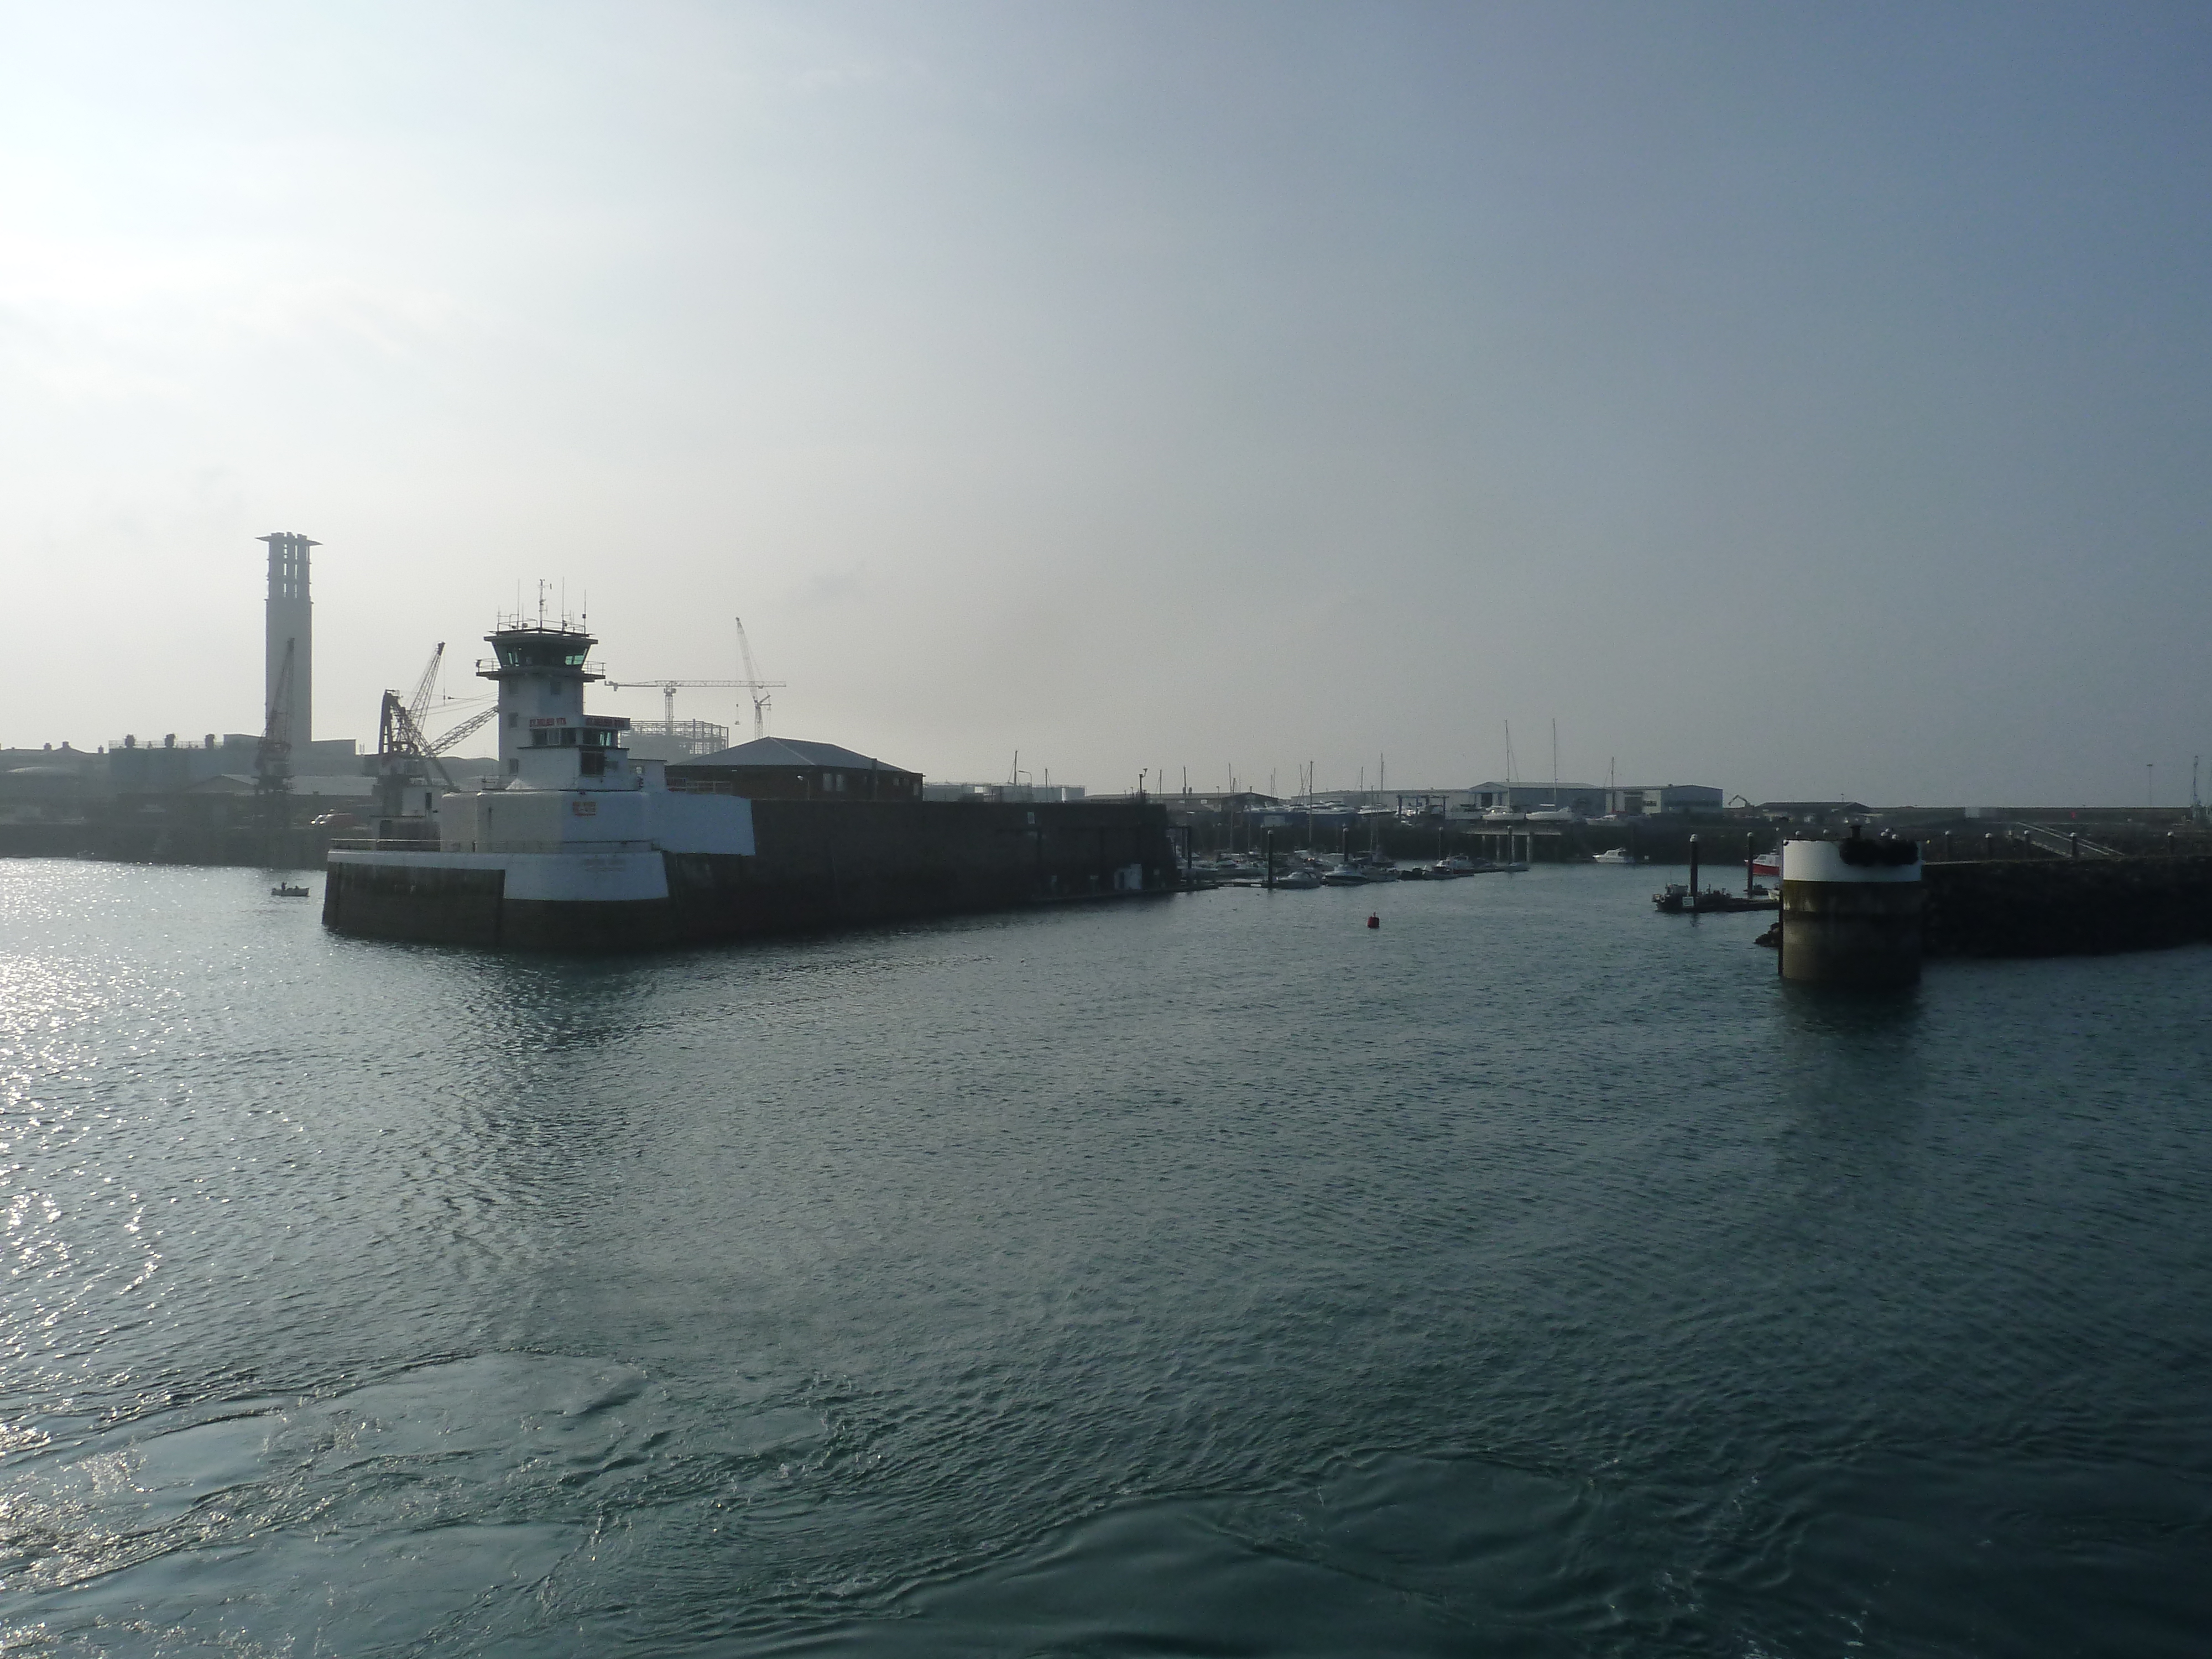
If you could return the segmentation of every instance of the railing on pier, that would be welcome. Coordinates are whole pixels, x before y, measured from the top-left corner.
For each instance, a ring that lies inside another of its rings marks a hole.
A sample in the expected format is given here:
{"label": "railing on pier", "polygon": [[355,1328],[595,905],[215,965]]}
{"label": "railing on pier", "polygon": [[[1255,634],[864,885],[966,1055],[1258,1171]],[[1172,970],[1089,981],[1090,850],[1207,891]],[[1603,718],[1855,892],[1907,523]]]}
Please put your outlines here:
{"label": "railing on pier", "polygon": [[2042,825],[2024,822],[2015,822],[2008,827],[2032,845],[2062,857],[2120,858],[2124,855],[2113,848],[2087,840],[2073,832],[2063,834]]}

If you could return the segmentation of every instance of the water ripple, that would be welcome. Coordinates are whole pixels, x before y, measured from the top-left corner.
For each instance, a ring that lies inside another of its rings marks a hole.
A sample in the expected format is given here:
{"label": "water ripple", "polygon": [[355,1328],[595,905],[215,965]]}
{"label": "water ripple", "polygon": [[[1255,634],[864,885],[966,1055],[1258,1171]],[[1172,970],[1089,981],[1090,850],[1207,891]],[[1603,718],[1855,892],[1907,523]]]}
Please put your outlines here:
{"label": "water ripple", "polygon": [[2194,1570],[2212,1528],[2212,1413],[2205,1409],[2212,1098],[2195,1050],[2212,954],[1938,969],[1917,997],[1876,1005],[1796,996],[1748,943],[1757,919],[1656,919],[1631,872],[1557,871],[1371,895],[1249,893],[611,961],[514,958],[331,939],[253,873],[21,862],[0,865],[0,1644],[58,1654],[789,1652],[2181,1653],[2212,1616]]}

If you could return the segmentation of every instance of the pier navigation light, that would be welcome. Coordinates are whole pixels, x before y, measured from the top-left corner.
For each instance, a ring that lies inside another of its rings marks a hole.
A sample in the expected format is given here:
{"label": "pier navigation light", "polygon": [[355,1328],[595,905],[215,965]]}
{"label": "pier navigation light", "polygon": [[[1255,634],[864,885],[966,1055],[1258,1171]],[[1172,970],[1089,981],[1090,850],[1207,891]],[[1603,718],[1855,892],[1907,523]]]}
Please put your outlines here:
{"label": "pier navigation light", "polygon": [[588,665],[595,638],[565,622],[550,623],[543,618],[504,620],[486,640],[495,654],[477,665],[477,673],[498,687],[497,720],[501,772],[509,789],[571,791],[625,790],[641,787],[641,777],[630,763],[624,738],[630,723],[626,717],[587,714],[583,708],[583,687],[605,677]]}

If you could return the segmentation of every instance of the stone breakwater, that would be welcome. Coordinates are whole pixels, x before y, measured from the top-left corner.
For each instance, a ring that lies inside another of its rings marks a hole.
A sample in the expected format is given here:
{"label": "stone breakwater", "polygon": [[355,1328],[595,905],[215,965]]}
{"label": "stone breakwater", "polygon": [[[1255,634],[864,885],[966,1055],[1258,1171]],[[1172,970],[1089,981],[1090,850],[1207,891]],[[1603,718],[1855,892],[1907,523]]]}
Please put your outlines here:
{"label": "stone breakwater", "polygon": [[2020,957],[2100,954],[2212,941],[2212,856],[2107,860],[1936,862],[1924,866],[1923,951],[1927,956]]}

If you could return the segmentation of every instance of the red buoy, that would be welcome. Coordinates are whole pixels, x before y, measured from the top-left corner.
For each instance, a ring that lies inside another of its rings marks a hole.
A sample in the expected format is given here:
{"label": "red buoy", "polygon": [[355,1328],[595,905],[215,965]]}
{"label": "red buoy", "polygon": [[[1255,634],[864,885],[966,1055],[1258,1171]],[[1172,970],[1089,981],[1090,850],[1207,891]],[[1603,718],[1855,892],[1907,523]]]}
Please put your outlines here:
{"label": "red buoy", "polygon": [[1371,929],[1380,928],[1379,915],[1371,913],[1367,920],[1366,926]]}

